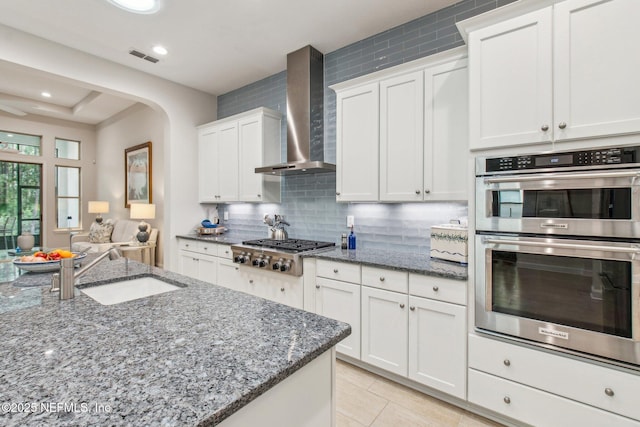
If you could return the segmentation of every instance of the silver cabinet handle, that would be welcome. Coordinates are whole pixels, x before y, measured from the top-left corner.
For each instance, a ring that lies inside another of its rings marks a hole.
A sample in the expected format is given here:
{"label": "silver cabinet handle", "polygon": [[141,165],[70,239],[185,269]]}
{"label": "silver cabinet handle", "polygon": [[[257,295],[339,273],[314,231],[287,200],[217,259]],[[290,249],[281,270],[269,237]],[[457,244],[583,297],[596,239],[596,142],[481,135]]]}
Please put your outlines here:
{"label": "silver cabinet handle", "polygon": [[385,277],[383,276],[382,276],[378,279],[382,282],[386,281],[385,280]]}
{"label": "silver cabinet handle", "polygon": [[611,388],[605,388],[605,390],[604,391],[607,396],[612,397],[613,397],[615,393],[614,392]]}
{"label": "silver cabinet handle", "polygon": [[416,190],[415,193],[416,195],[420,195],[421,193],[421,191],[420,190]]}
{"label": "silver cabinet handle", "polygon": [[503,399],[503,400],[506,404],[510,404],[511,402],[511,401],[510,397],[506,396]]}
{"label": "silver cabinet handle", "polygon": [[564,122],[560,122],[558,126],[561,129],[565,129],[567,126],[568,125]]}
{"label": "silver cabinet handle", "polygon": [[399,305],[402,310],[405,306],[405,304],[401,303],[399,304],[401,305]]}
{"label": "silver cabinet handle", "polygon": [[316,285],[316,287],[315,285],[316,289],[320,289],[320,285]]}
{"label": "silver cabinet handle", "polygon": [[438,292],[439,291],[439,287],[437,286],[433,286],[433,288],[432,288],[434,292]]}
{"label": "silver cabinet handle", "polygon": [[509,359],[505,359],[503,362],[504,365],[508,367],[512,364],[511,363]]}
{"label": "silver cabinet handle", "polygon": [[528,176],[510,176],[491,178],[485,178],[483,183],[487,184],[511,182],[530,182],[552,180],[565,180],[582,179],[605,178],[621,178],[625,177],[636,178],[640,177],[640,174],[636,172],[626,171],[614,172],[590,173],[587,177],[585,174],[573,174],[575,173],[557,174],[553,173],[547,174],[536,174]]}
{"label": "silver cabinet handle", "polygon": [[410,310],[413,311],[415,311],[415,306],[410,306]]}
{"label": "silver cabinet handle", "polygon": [[424,192],[427,194],[431,193],[429,192],[431,191],[427,189],[426,188]]}
{"label": "silver cabinet handle", "polygon": [[338,269],[337,268],[332,271],[336,274],[338,273]]}
{"label": "silver cabinet handle", "polygon": [[521,241],[517,240],[499,239],[483,238],[482,242],[486,244],[494,244],[498,245],[505,244],[525,246],[529,246],[550,248],[571,249],[577,249],[601,251],[606,251],[622,253],[628,253],[633,254],[640,253],[640,248],[636,247],[615,247],[599,245],[591,245],[577,244],[561,243],[539,242]]}
{"label": "silver cabinet handle", "polygon": [[549,130],[549,126],[546,124],[541,126],[541,130],[545,132]]}

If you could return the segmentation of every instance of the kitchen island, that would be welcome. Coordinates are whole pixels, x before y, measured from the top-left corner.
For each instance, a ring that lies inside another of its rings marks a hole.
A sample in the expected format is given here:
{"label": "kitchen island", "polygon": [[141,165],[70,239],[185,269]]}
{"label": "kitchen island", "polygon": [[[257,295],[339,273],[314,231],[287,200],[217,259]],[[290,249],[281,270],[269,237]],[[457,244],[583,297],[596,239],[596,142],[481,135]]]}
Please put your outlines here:
{"label": "kitchen island", "polygon": [[[3,342],[0,348],[0,397],[2,425],[14,426],[36,425],[147,425],[170,426],[199,425],[235,425],[262,417],[261,425],[269,425],[269,417],[278,411],[297,426],[301,420],[315,420],[313,425],[324,425],[334,411],[334,345],[351,333],[349,325],[296,309],[135,262],[120,260],[104,261],[80,279],[80,288],[151,275],[178,286],[179,290],[109,306],[102,305],[77,290],[75,299],[59,302],[58,293],[49,293],[50,274],[24,274],[13,282],[0,285],[0,315]],[[284,395],[288,410],[282,412]]]}

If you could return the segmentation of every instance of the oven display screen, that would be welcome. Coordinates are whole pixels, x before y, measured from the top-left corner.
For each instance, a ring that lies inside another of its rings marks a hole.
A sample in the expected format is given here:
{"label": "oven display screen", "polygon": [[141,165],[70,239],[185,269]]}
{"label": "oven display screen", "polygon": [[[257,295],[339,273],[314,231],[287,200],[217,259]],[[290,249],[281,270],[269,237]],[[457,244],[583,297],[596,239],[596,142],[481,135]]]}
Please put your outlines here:
{"label": "oven display screen", "polygon": [[565,154],[561,155],[538,157],[535,158],[535,167],[544,166],[560,166],[573,165],[573,154]]}

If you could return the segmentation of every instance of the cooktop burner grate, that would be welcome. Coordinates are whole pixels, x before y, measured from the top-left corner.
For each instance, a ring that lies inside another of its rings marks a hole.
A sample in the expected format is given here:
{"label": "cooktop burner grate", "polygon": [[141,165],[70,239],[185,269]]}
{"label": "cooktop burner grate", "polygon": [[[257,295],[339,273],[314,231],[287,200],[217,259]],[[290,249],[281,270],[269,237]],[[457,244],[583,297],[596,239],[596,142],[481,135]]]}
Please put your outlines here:
{"label": "cooktop burner grate", "polygon": [[335,246],[335,243],[308,240],[296,239],[277,240],[271,239],[260,239],[256,240],[242,241],[243,245],[257,246],[259,247],[278,250],[278,249],[297,252],[303,252],[333,246]]}

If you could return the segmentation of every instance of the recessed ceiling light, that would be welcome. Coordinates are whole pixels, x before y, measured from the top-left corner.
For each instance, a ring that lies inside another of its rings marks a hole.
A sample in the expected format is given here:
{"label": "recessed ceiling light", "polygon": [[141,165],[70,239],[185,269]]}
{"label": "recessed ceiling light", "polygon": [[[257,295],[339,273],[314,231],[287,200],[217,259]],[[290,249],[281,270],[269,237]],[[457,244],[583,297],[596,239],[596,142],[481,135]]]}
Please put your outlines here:
{"label": "recessed ceiling light", "polygon": [[166,48],[160,45],[157,45],[153,47],[153,51],[157,54],[162,55],[166,55],[168,52]]}
{"label": "recessed ceiling light", "polygon": [[160,0],[107,0],[110,2],[118,7],[119,7],[130,12],[144,14],[151,14],[157,12],[160,8]]}
{"label": "recessed ceiling light", "polygon": [[44,91],[42,93],[41,91],[41,96],[46,98],[50,98],[52,96],[51,93]]}

